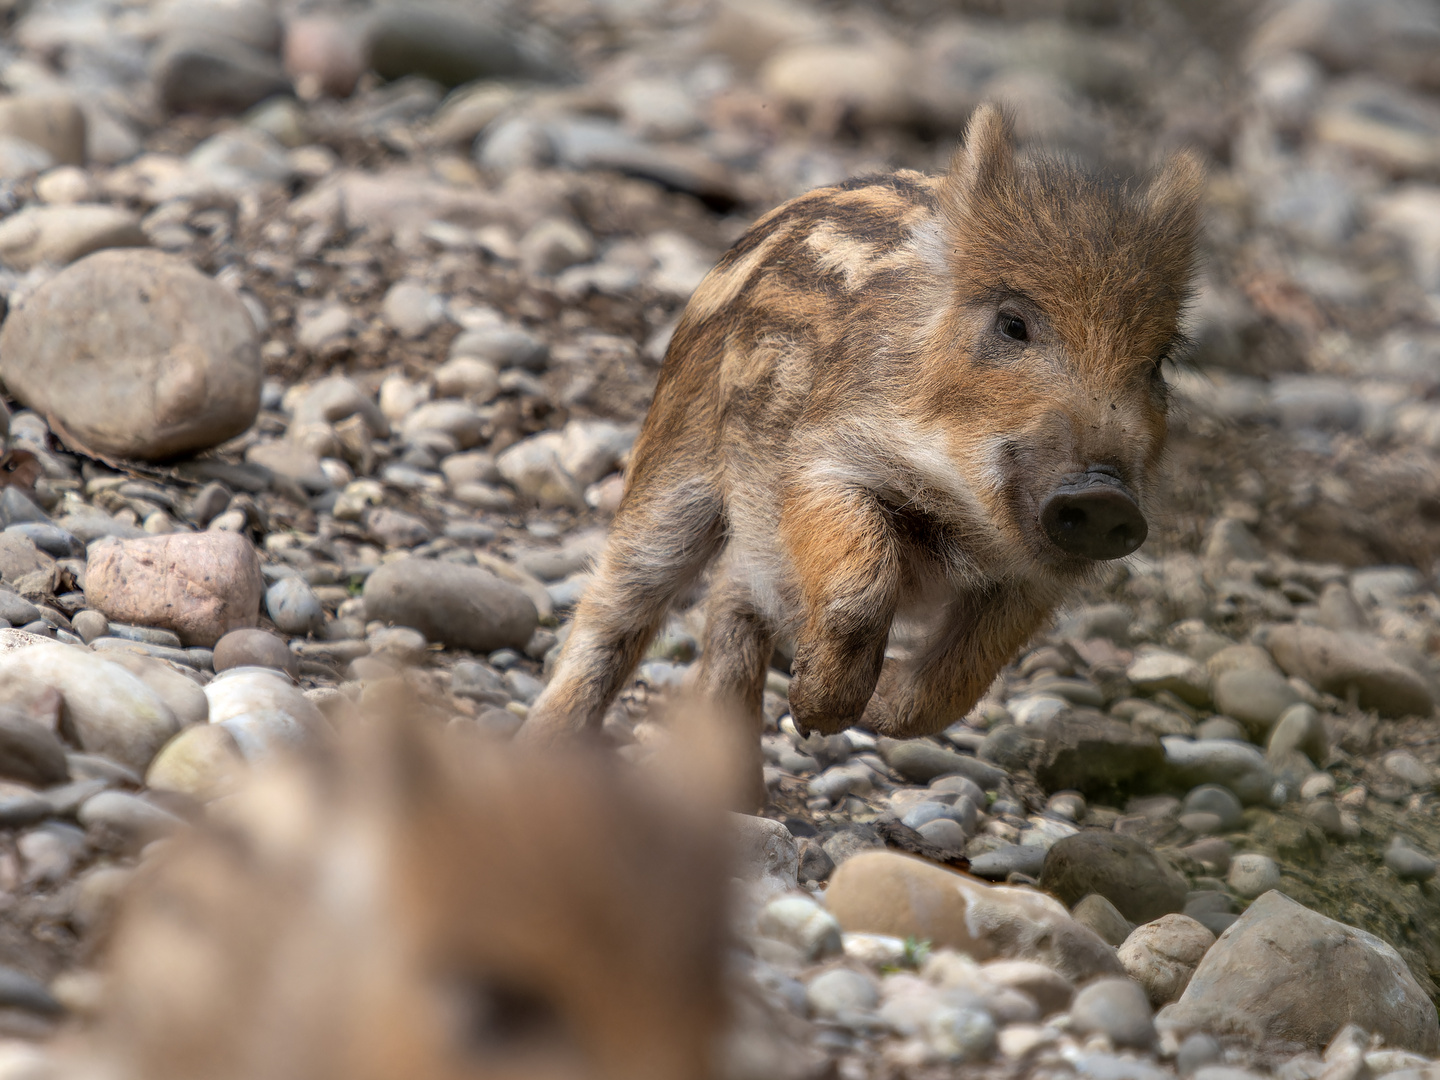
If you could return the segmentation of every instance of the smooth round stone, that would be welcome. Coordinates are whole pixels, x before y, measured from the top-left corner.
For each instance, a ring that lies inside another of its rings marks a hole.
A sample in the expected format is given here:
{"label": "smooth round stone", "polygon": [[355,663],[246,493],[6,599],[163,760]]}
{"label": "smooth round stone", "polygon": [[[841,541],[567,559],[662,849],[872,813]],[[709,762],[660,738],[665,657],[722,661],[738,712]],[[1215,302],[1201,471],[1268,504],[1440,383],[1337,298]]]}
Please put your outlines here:
{"label": "smooth round stone", "polygon": [[1217,677],[1214,684],[1215,707],[1217,711],[1233,717],[1246,727],[1247,731],[1254,737],[1263,738],[1286,710],[1300,702],[1299,695],[1280,672],[1272,669],[1240,669],[1225,672]]}
{"label": "smooth round stone", "polygon": [[1271,857],[1256,853],[1246,853],[1233,856],[1227,882],[1238,895],[1249,898],[1257,897],[1280,886],[1281,878],[1279,867]]}
{"label": "smooth round stone", "polygon": [[977,877],[995,881],[1005,881],[1013,872],[1035,877],[1041,873],[1048,850],[1039,845],[1005,844],[995,849],[971,858],[970,873]]}
{"label": "smooth round stone", "polygon": [[933,1054],[951,1061],[979,1061],[991,1057],[998,1039],[996,1021],[983,1008],[946,1005],[928,1014],[924,1024],[924,1038]]}
{"label": "smooth round stone", "polygon": [[0,655],[0,686],[20,676],[57,689],[64,702],[66,720],[84,751],[102,754],[137,771],[143,771],[163,744],[179,730],[180,722],[163,698],[141,679],[119,664],[109,662],[84,647],[32,639],[37,643]]}
{"label": "smooth round stone", "polygon": [[987,733],[976,752],[979,758],[1005,769],[1021,769],[1027,767],[1035,751],[1036,741],[1017,724],[1002,724]]}
{"label": "smooth round stone", "polygon": [[1411,881],[1427,881],[1435,876],[1437,869],[1436,861],[1428,856],[1403,844],[1393,842],[1384,853],[1384,864],[1402,880]]}
{"label": "smooth round stone", "polygon": [[938,818],[920,826],[917,830],[925,839],[948,853],[959,854],[964,852],[968,839],[966,831],[959,822],[948,818]]}
{"label": "smooth round stone", "polygon": [[833,916],[810,897],[787,896],[772,901],[763,909],[757,921],[757,929],[764,936],[787,943],[797,949],[804,959],[811,962],[830,956],[840,954],[843,950],[840,926]]}
{"label": "smooth round stone", "polygon": [[246,667],[274,668],[296,677],[299,673],[299,659],[289,648],[285,641],[273,633],[255,627],[230,631],[217,642],[214,652],[214,670],[218,673],[232,669]]}
{"label": "smooth round stone", "polygon": [[1073,907],[1072,916],[1078,922],[1092,930],[1112,947],[1119,947],[1128,937],[1134,927],[1107,898],[1097,893],[1090,893]]}
{"label": "smooth round stone", "polygon": [[1314,773],[1301,784],[1300,793],[1302,799],[1313,799],[1335,794],[1336,789],[1336,782],[1333,776],[1327,773]]}
{"label": "smooth round stone", "polygon": [[206,801],[226,793],[232,789],[245,764],[234,737],[222,724],[194,724],[173,738],[158,754],[146,774],[146,785],[153,790],[176,792]]}
{"label": "smooth round stone", "polygon": [[1199,963],[1217,937],[1194,918],[1183,914],[1171,914],[1137,928],[1122,945],[1117,954],[1128,975],[1143,986],[1152,1005],[1160,1007],[1180,997]]}
{"label": "smooth round stone", "polygon": [[187,260],[158,252],[133,248],[101,251],[79,260],[42,284],[3,325],[0,371],[10,392],[36,410],[54,417],[89,449],[123,458],[158,460],[213,446],[246,430],[258,414],[262,373],[255,322],[235,291],[196,270]]}
{"label": "smooth round stone", "polygon": [[136,676],[165,701],[182,725],[200,724],[208,720],[208,702],[200,685],[194,678],[182,672],[179,666],[141,654],[112,650],[106,654],[106,661],[121,666]]}
{"label": "smooth round stone", "polygon": [[85,546],[80,540],[67,530],[53,524],[38,522],[20,522],[6,527],[5,531],[19,533],[26,536],[42,551],[56,558],[79,558],[84,556]]}
{"label": "smooth round stone", "polygon": [[[1181,849],[1183,853],[1198,862],[1208,871],[1215,874],[1227,873],[1231,862],[1232,850],[1229,841],[1217,836],[1211,836],[1196,841]],[[1187,903],[1186,913],[1190,914]]]}
{"label": "smooth round stone", "polygon": [[1182,813],[1178,820],[1180,825],[1189,832],[1198,836],[1211,835],[1223,831],[1223,821],[1218,815],[1206,812]]}
{"label": "smooth round stone", "polygon": [[306,635],[317,629],[323,623],[324,615],[322,604],[309,584],[302,577],[283,577],[268,588],[265,595],[267,613],[278,628],[285,633],[295,635]]}
{"label": "smooth round stone", "polygon": [[328,729],[328,723],[320,711],[289,678],[271,669],[259,667],[231,668],[217,676],[203,688],[210,705],[210,723],[220,723],[243,716],[272,713],[288,717],[304,729],[318,733]]}
{"label": "smooth round stone", "polygon": [[1196,740],[1224,740],[1244,743],[1249,742],[1248,732],[1240,723],[1227,716],[1212,716],[1195,727],[1195,736]]}
{"label": "smooth round stone", "polygon": [[499,324],[466,331],[457,336],[450,346],[450,357],[472,357],[491,362],[499,367],[518,367],[533,371],[543,371],[549,358],[549,348],[544,342],[521,328]]}
{"label": "smooth round stone", "polygon": [[967,776],[952,774],[936,778],[929,783],[928,790],[938,796],[952,795],[961,798],[968,798],[976,808],[986,805],[985,793],[976,782]]}
{"label": "smooth round stone", "polygon": [[0,967],[0,1007],[16,1008],[46,1016],[56,1016],[64,1013],[64,1008],[46,986],[31,976],[10,967]]}
{"label": "smooth round stone", "polygon": [[1045,855],[1040,886],[1067,904],[1075,904],[1089,893],[1098,893],[1111,901],[1127,919],[1137,922],[1147,922],[1183,908],[1187,887],[1183,877],[1149,847],[1135,838],[1096,830],[1089,830],[1058,840]]}
{"label": "smooth round stone", "polygon": [[1203,1032],[1194,1032],[1187,1036],[1182,1042],[1176,1055],[1175,1066],[1182,1077],[1189,1077],[1202,1067],[1217,1064],[1221,1061],[1223,1052],[1221,1045],[1215,1037]]}
{"label": "smooth round stone", "polygon": [[918,830],[928,823],[940,819],[949,819],[961,825],[963,830],[967,825],[972,832],[978,815],[973,804],[964,799],[965,805],[960,805],[961,799],[954,805],[931,801],[918,802],[905,812],[902,821],[907,827]]}
{"label": "smooth round stone", "polygon": [[502,647],[524,648],[538,624],[539,615],[533,601],[519,588],[478,567],[412,558],[384,564],[367,578],[364,594],[367,617],[417,629],[430,640],[486,654]]}
{"label": "smooth round stone", "polygon": [[879,1002],[879,994],[873,980],[858,972],[843,968],[839,968],[822,973],[810,981],[806,988],[806,999],[812,1014],[824,1018],[834,1018],[839,1014],[873,1010]]}
{"label": "smooth round stone", "polygon": [[1079,822],[1084,819],[1087,809],[1085,799],[1079,792],[1067,791],[1061,791],[1051,796],[1046,805],[1047,812],[1071,822]]}
{"label": "smooth round stone", "polygon": [[101,612],[89,609],[78,612],[71,620],[73,629],[81,638],[87,644],[101,637],[109,636],[110,629],[108,620]]}
{"label": "smooth round stone", "polygon": [[44,724],[38,723],[18,707],[0,704],[0,775],[19,782],[43,787],[64,782],[69,778],[65,747],[53,730]]}
{"label": "smooth round stone", "polygon": [[1205,784],[1193,788],[1184,798],[1181,808],[1182,815],[1192,813],[1206,813],[1215,815],[1219,820],[1218,828],[1229,830],[1237,828],[1243,823],[1243,809],[1239,799],[1225,786],[1214,784]]}
{"label": "smooth round stone", "polygon": [[424,660],[428,652],[428,643],[424,634],[409,627],[396,626],[378,629],[366,638],[374,656],[404,665],[414,665]]}
{"label": "smooth round stone", "polygon": [[138,796],[118,791],[104,791],[87,800],[79,809],[78,819],[86,829],[111,829],[124,840],[130,850],[137,850],[151,841],[170,835],[185,825],[183,819]]}
{"label": "smooth round stone", "polygon": [[1301,752],[1315,765],[1322,766],[1326,764],[1330,751],[1328,734],[1323,720],[1312,706],[1302,702],[1292,706],[1283,713],[1271,732],[1267,744],[1267,757],[1275,759],[1291,750]]}
{"label": "smooth round stone", "polygon": [[487,665],[476,661],[459,661],[451,672],[451,690],[453,694],[485,703],[503,706],[510,700],[510,695],[504,684],[502,675]]}
{"label": "smooth round stone", "polygon": [[1116,1045],[1148,1049],[1155,1041],[1155,1031],[1151,1008],[1144,989],[1128,978],[1102,978],[1081,989],[1072,1003],[1069,1014],[1072,1030],[1084,1034],[1104,1034]]}

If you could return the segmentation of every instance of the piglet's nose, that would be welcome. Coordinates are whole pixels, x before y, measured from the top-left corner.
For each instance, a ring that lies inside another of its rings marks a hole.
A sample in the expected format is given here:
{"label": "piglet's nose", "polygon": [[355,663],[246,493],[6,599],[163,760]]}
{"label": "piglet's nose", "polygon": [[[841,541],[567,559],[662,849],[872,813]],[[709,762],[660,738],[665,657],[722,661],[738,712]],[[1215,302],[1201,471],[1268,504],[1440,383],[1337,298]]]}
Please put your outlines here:
{"label": "piglet's nose", "polygon": [[1095,560],[1109,560],[1124,557],[1137,550],[1148,534],[1148,526],[1134,499],[1120,480],[1106,471],[1092,470],[1057,487],[1041,507],[1040,522],[1048,538],[1065,553]]}

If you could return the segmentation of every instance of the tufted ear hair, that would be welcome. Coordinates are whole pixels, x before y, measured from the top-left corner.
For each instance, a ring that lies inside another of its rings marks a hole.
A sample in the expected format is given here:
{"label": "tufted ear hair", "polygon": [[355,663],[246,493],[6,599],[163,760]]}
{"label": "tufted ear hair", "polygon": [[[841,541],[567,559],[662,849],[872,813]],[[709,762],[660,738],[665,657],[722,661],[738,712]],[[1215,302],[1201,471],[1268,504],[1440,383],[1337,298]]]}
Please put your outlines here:
{"label": "tufted ear hair", "polygon": [[1199,230],[1200,208],[1205,185],[1205,169],[1198,156],[1189,150],[1171,154],[1145,194],[1145,211],[1153,226],[1161,232],[1174,237],[1194,236]]}
{"label": "tufted ear hair", "polygon": [[976,197],[1003,187],[1013,175],[1015,170],[1013,124],[1011,118],[995,103],[988,102],[979,106],[972,115],[966,130],[962,147],[955,152],[941,190],[942,205],[951,221],[963,218],[966,208]]}

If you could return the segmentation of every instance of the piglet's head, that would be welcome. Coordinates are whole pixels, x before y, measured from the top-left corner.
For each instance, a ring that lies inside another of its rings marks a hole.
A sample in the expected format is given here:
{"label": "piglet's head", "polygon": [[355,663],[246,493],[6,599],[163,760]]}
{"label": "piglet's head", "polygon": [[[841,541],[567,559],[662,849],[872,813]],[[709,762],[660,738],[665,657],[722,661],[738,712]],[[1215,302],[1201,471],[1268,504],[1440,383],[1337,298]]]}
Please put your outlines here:
{"label": "piglet's head", "polygon": [[928,346],[922,397],[930,425],[938,426],[1000,543],[1037,563],[1070,570],[1133,553],[1147,536],[1146,515],[1166,437],[1166,390],[1161,366],[1183,343],[1179,323],[1190,289],[1198,235],[1202,169],[1194,157],[1183,153],[1172,157],[1149,185],[1138,189],[1087,174],[1067,162],[1049,159],[1016,160],[1009,122],[998,108],[983,105],[976,113],[941,189],[950,304]]}

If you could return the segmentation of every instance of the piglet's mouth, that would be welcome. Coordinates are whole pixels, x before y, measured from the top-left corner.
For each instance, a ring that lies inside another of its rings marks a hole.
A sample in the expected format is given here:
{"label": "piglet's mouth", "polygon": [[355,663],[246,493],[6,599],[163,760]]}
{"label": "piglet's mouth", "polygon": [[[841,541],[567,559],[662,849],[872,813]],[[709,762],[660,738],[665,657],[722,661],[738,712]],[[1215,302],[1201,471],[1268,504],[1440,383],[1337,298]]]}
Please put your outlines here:
{"label": "piglet's mouth", "polygon": [[1113,560],[1130,555],[1140,547],[1148,534],[1148,525],[1132,494],[1111,468],[1099,466],[1068,478],[1051,492],[1040,508],[1040,526],[1052,544],[1067,554],[1097,561]]}

